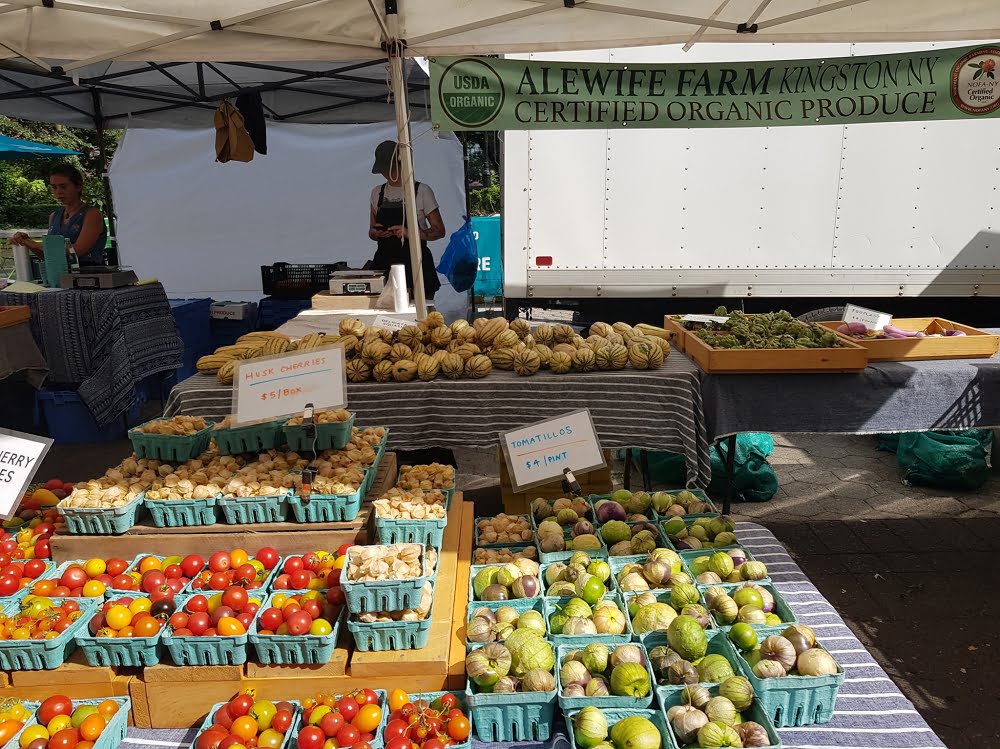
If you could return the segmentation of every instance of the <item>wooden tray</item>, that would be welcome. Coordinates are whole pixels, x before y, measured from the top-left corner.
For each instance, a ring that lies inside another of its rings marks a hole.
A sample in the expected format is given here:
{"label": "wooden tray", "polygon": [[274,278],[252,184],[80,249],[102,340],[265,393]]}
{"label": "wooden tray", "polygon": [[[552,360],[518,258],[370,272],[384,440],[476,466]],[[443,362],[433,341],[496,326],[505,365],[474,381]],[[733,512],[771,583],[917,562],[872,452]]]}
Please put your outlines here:
{"label": "wooden tray", "polygon": [[673,348],[681,352],[685,352],[686,339],[689,332],[681,323],[672,316],[664,316],[663,328],[673,333],[670,343]]}
{"label": "wooden tray", "polygon": [[714,374],[856,373],[865,370],[868,362],[868,350],[843,334],[837,334],[845,346],[838,348],[786,349],[717,349],[709,346],[692,332],[685,330],[683,351],[706,372]]}
{"label": "wooden tray", "polygon": [[24,304],[17,306],[0,306],[0,328],[14,325],[30,319],[30,308]]}
{"label": "wooden tray", "polygon": [[[987,333],[978,329],[936,317],[920,318],[894,318],[891,324],[905,330],[914,330],[932,333],[952,329],[963,331],[965,336],[933,338],[883,339],[850,339],[868,350],[869,361],[909,361],[960,358],[993,358],[1000,348],[1000,335]],[[844,323],[838,321],[819,323],[824,326],[834,330]]]}

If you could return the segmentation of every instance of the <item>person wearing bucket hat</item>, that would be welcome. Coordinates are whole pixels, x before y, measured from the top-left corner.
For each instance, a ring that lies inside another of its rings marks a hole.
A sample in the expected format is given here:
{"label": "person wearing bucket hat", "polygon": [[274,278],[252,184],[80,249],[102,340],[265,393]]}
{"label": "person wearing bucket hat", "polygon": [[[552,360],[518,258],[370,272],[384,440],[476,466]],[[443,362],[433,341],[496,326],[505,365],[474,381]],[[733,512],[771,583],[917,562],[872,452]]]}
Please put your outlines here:
{"label": "person wearing bucket hat", "polygon": [[[382,271],[387,278],[391,265],[400,264],[404,265],[408,290],[412,295],[413,279],[403,199],[402,177],[397,142],[387,140],[376,146],[372,173],[383,176],[386,182],[372,189],[370,200],[370,220],[369,237],[378,243],[371,265],[372,269]],[[437,201],[431,188],[426,184],[415,182],[416,204],[422,251],[423,284],[426,298],[429,302],[441,285],[428,243],[447,236]]]}

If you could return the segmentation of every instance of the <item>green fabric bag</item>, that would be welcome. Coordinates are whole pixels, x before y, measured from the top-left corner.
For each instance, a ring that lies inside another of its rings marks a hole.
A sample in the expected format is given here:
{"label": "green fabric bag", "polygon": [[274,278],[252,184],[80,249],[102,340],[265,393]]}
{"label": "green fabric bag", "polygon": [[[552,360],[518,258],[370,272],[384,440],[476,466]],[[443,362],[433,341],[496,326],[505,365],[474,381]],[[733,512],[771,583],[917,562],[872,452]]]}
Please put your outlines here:
{"label": "green fabric bag", "polygon": [[983,430],[925,432],[905,433],[898,435],[897,462],[903,473],[904,482],[915,485],[949,489],[973,490],[982,486],[989,479],[989,466],[987,458],[993,439],[992,430]]}
{"label": "green fabric bag", "polygon": [[[776,493],[778,486],[778,478],[766,458],[775,451],[773,437],[765,433],[742,433],[737,435],[734,463],[734,480],[736,492],[748,501],[760,502],[770,500]],[[711,452],[712,480],[707,491],[714,496],[728,496],[729,489],[726,473],[726,463],[728,440],[724,440]]]}

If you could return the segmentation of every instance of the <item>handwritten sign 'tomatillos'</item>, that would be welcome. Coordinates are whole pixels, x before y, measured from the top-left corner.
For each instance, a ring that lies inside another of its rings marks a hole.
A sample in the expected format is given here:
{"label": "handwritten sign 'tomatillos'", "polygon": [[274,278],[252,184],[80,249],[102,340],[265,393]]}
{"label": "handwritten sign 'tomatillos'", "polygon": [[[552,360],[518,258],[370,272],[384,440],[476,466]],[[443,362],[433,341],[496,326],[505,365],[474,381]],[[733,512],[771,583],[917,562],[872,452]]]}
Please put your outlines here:
{"label": "handwritten sign 'tomatillos'", "polygon": [[334,408],[346,405],[346,381],[344,348],[339,346],[304,352],[266,357],[240,362],[234,376],[234,401],[235,421],[240,424],[275,419],[301,412],[308,403],[318,408]]}
{"label": "handwritten sign 'tomatillos'", "polygon": [[501,444],[515,491],[519,491],[560,479],[567,468],[575,472],[584,472],[602,467],[605,463],[589,410],[584,409],[531,425],[501,435]]}

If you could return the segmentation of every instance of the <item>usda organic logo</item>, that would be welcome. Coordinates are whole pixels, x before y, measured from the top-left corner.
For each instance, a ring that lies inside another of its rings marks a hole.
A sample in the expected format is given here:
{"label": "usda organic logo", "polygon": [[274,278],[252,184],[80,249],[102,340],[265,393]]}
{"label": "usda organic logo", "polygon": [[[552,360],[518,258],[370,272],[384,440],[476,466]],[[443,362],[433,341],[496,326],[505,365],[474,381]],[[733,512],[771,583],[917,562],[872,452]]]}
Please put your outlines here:
{"label": "usda organic logo", "polygon": [[449,65],[442,74],[439,89],[439,96],[442,109],[449,118],[458,125],[467,128],[480,128],[492,121],[501,111],[505,96],[503,84],[499,75],[488,63],[477,59],[461,59]]}

